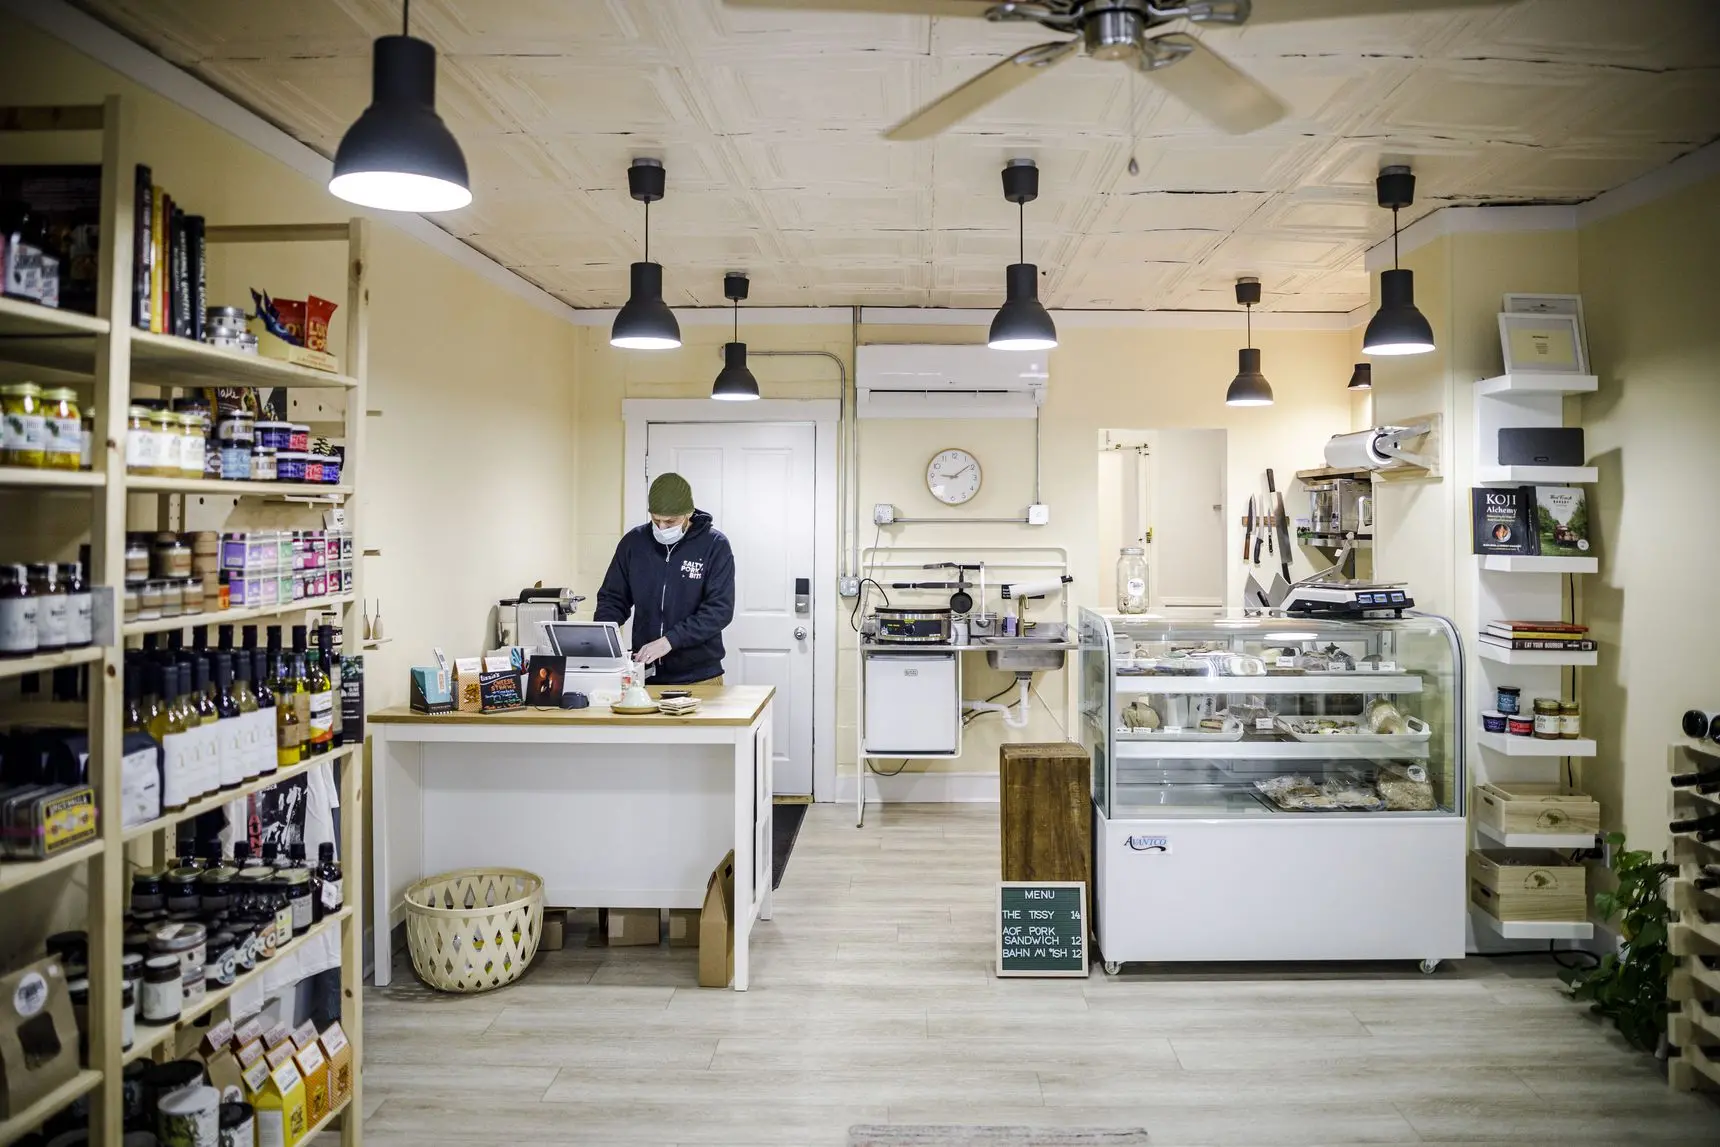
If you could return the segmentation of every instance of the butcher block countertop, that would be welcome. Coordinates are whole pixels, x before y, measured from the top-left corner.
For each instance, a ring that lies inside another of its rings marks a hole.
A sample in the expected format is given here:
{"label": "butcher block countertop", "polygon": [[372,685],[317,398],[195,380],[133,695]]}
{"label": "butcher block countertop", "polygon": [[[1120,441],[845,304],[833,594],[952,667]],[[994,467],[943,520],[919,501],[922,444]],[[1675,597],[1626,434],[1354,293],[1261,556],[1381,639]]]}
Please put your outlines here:
{"label": "butcher block countertop", "polygon": [[[613,714],[605,704],[570,710],[527,707],[498,713],[457,712],[438,714],[417,713],[406,706],[397,706],[366,714],[366,723],[414,725],[481,725],[508,726],[535,725],[592,727],[749,726],[774,696],[773,686],[718,686],[714,687],[684,687],[702,702],[700,709],[690,716]],[[647,688],[654,698],[674,686]]]}

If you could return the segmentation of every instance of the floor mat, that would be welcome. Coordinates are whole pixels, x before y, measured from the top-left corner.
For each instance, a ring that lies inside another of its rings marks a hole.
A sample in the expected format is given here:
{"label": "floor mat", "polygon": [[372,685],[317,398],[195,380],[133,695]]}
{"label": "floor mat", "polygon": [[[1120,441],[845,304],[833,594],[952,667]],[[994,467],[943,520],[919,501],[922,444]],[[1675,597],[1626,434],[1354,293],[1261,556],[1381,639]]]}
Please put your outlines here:
{"label": "floor mat", "polygon": [[773,890],[780,886],[786,867],[809,806],[805,804],[776,804],[773,810],[772,842],[773,852]]}

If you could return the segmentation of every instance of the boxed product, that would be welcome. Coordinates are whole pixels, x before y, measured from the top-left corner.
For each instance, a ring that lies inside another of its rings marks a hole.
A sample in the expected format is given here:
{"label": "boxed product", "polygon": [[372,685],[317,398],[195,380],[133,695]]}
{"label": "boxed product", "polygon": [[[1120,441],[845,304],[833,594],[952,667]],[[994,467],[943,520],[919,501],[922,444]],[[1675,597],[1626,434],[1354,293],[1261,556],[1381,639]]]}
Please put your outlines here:
{"label": "boxed product", "polygon": [[289,1054],[286,1062],[271,1070],[266,1059],[259,1060],[247,1070],[244,1078],[247,1100],[255,1109],[258,1143],[292,1147],[304,1137],[310,1125],[307,1116],[305,1088],[301,1077]]}
{"label": "boxed product", "polygon": [[734,852],[730,849],[709,878],[699,925],[699,941],[698,982],[701,987],[727,987],[733,977],[734,955]]}
{"label": "boxed product", "polygon": [[324,1055],[328,1062],[329,1101],[331,1110],[343,1104],[351,1095],[353,1080],[353,1056],[351,1046],[340,1024],[337,1020],[322,1033],[321,1040]]}
{"label": "boxed product", "polygon": [[656,946],[660,939],[660,909],[619,909],[613,908],[606,911],[606,931],[608,946]]}
{"label": "boxed product", "polygon": [[0,1121],[11,1118],[75,1076],[80,1068],[78,1034],[64,973],[57,957],[45,957],[0,978]]}
{"label": "boxed product", "polygon": [[294,1059],[305,1087],[307,1119],[314,1125],[327,1117],[331,1109],[331,1099],[329,1081],[329,1067],[320,1045],[313,1035],[311,1042],[297,1052]]}

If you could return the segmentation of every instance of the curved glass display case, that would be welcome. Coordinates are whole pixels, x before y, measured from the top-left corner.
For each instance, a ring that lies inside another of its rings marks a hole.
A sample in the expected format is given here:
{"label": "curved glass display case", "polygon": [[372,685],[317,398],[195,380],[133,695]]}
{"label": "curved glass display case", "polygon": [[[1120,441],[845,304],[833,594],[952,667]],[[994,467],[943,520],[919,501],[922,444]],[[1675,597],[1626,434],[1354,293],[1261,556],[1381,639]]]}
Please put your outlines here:
{"label": "curved glass display case", "polygon": [[[1461,649],[1451,623],[1432,614],[1373,621],[1231,614],[1181,617],[1109,615],[1083,610],[1080,619],[1080,737],[1093,756],[1093,795],[1098,821],[1099,940],[1107,965],[1134,960],[1455,958],[1463,954],[1466,897]],[[1170,930],[1149,923],[1162,912],[1179,923]]]}

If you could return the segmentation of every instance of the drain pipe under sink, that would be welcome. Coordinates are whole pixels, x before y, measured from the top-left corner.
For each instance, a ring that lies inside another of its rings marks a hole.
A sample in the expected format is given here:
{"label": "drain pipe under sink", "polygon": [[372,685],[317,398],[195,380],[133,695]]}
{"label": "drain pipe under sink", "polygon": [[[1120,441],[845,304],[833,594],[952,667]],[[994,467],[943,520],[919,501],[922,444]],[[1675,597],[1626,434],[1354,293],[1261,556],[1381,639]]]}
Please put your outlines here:
{"label": "drain pipe under sink", "polygon": [[963,708],[976,712],[994,712],[1000,714],[1006,727],[1013,729],[1021,729],[1027,726],[1030,714],[1029,694],[1031,682],[1031,674],[1017,674],[1019,692],[1018,700],[1012,705],[1001,705],[990,702],[963,700]]}

